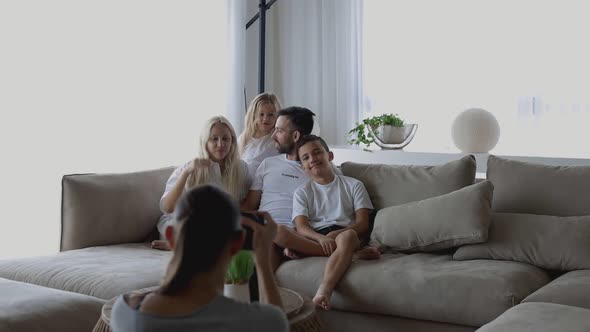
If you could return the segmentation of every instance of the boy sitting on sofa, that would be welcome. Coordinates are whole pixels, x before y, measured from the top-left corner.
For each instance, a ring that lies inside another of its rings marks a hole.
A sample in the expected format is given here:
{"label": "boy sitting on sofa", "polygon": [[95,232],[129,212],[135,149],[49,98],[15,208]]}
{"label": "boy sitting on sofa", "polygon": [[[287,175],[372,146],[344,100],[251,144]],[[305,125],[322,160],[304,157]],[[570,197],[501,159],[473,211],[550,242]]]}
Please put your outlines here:
{"label": "boy sitting on sofa", "polygon": [[304,171],[310,175],[312,179],[306,184],[298,188],[294,193],[292,217],[297,232],[317,242],[321,245],[325,255],[329,257],[325,267],[323,280],[318,289],[313,299],[314,303],[326,310],[330,310],[330,300],[332,292],[350,265],[354,256],[363,259],[378,259],[380,254],[377,248],[368,246],[358,251],[361,243],[369,234],[369,213],[373,208],[368,194],[362,182],[350,177],[335,174],[331,164],[333,154],[323,139],[314,135],[308,135],[301,138],[297,143],[297,151]]}

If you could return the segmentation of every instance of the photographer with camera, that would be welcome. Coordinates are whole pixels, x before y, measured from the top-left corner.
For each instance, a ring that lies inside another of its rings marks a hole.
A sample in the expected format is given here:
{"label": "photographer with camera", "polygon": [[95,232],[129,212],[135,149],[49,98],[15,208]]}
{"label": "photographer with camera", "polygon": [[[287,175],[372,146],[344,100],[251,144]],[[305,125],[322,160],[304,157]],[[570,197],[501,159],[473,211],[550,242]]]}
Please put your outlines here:
{"label": "photographer with camera", "polygon": [[[271,250],[278,226],[266,212],[255,212],[251,215],[241,216],[237,205],[228,194],[211,185],[196,186],[183,195],[178,202],[175,211],[175,220],[167,226],[165,233],[173,254],[161,287],[152,293],[119,297],[113,306],[111,324],[113,331],[194,331],[198,330],[215,331],[289,331],[288,322],[282,308],[281,300],[270,263]],[[224,281],[227,268],[233,256],[244,247],[246,235],[245,227],[251,234],[253,250],[255,258],[260,294],[260,303],[247,304],[237,302],[223,296]]]}

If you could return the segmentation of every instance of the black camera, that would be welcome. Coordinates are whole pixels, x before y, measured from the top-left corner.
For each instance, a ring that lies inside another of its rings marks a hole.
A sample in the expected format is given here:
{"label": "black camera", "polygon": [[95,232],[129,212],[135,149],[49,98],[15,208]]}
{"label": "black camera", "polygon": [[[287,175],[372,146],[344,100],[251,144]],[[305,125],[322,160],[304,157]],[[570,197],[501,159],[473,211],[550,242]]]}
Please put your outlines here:
{"label": "black camera", "polygon": [[[243,226],[246,232],[246,235],[243,247],[244,250],[252,250],[253,248],[253,232],[251,228],[247,226]],[[265,225],[265,222],[263,217],[259,215],[246,212],[241,212],[241,216],[248,218],[261,225]]]}

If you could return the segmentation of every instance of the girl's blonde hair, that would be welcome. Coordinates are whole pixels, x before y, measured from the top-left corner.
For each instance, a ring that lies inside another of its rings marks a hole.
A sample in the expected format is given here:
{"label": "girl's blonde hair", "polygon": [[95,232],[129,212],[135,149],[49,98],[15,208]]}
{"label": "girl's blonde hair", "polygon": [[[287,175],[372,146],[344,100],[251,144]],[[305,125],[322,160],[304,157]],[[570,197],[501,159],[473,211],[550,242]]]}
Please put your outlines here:
{"label": "girl's blonde hair", "polygon": [[244,149],[256,131],[256,116],[262,105],[267,104],[272,104],[277,112],[281,109],[281,105],[279,100],[277,96],[272,93],[266,92],[258,95],[252,100],[248,108],[245,118],[245,127],[244,131],[240,137],[238,144],[240,153],[243,153]]}
{"label": "girl's blonde hair", "polygon": [[[231,143],[229,151],[224,161],[224,167],[222,171],[222,181],[223,189],[238,201],[241,199],[242,188],[242,184],[246,174],[242,174],[241,162],[238,151],[236,134],[230,122],[224,116],[214,116],[208,120],[201,132],[197,157],[212,160],[207,148],[207,144],[213,126],[219,123],[227,126],[231,134]],[[210,183],[210,176],[208,168],[196,167],[189,175],[186,184],[186,188],[189,189],[199,185]]]}

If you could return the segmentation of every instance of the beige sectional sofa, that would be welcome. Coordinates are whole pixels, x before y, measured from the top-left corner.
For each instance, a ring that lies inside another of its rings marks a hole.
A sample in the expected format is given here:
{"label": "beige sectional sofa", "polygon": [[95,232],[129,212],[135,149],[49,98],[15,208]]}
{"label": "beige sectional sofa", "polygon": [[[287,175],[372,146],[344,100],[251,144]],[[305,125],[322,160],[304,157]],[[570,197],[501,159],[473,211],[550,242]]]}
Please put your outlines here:
{"label": "beige sectional sofa", "polygon": [[[590,218],[590,167],[554,167],[526,163],[490,156],[488,160],[487,181],[475,184],[475,160],[468,157],[440,166],[396,166],[344,163],[341,167],[344,174],[363,181],[378,212],[371,238],[373,243],[381,246],[386,252],[380,260],[354,262],[333,296],[333,311],[323,312],[321,317],[332,331],[355,331],[368,327],[384,331],[473,331],[485,324],[485,331],[520,331],[519,324],[526,323],[536,327],[536,331],[552,331],[551,326],[561,326],[560,331],[577,331],[590,322],[582,313],[590,308]],[[279,283],[311,297],[319,285],[326,259],[317,257],[284,263],[277,271]],[[538,315],[554,310],[555,317],[570,308],[572,315],[551,325],[535,324],[535,315],[525,316],[538,309]],[[523,302],[528,302],[519,321],[511,318],[522,311],[517,307]],[[503,318],[505,311],[508,316],[504,324],[486,326]],[[532,302],[547,302],[562,306],[536,306]]]}
{"label": "beige sectional sofa", "polygon": [[[488,181],[475,183],[475,159],[471,155],[440,166],[402,166],[344,163],[341,167],[343,173],[363,181],[377,210],[371,242],[384,250],[383,258],[373,261],[355,261],[333,295],[333,311],[320,313],[329,331],[474,331],[481,327],[483,331],[527,331],[522,326],[537,326],[536,331],[552,331],[551,326],[559,326],[561,331],[581,331],[589,325],[590,301],[590,234],[585,216],[590,215],[590,167],[554,167],[523,163],[490,156],[488,163]],[[119,294],[158,284],[171,253],[149,249],[147,243],[155,236],[155,225],[160,215],[158,202],[172,168],[125,174],[93,174],[64,176],[62,186],[62,252],[50,256],[0,261],[0,313],[0,331],[36,331],[30,326],[49,327],[57,326],[62,331],[86,331],[98,320],[101,303]],[[285,263],[276,271],[279,284],[312,297],[320,281],[326,258],[312,257]],[[52,325],[71,316],[77,318],[72,324]],[[556,317],[548,324],[542,324],[548,317]]]}

